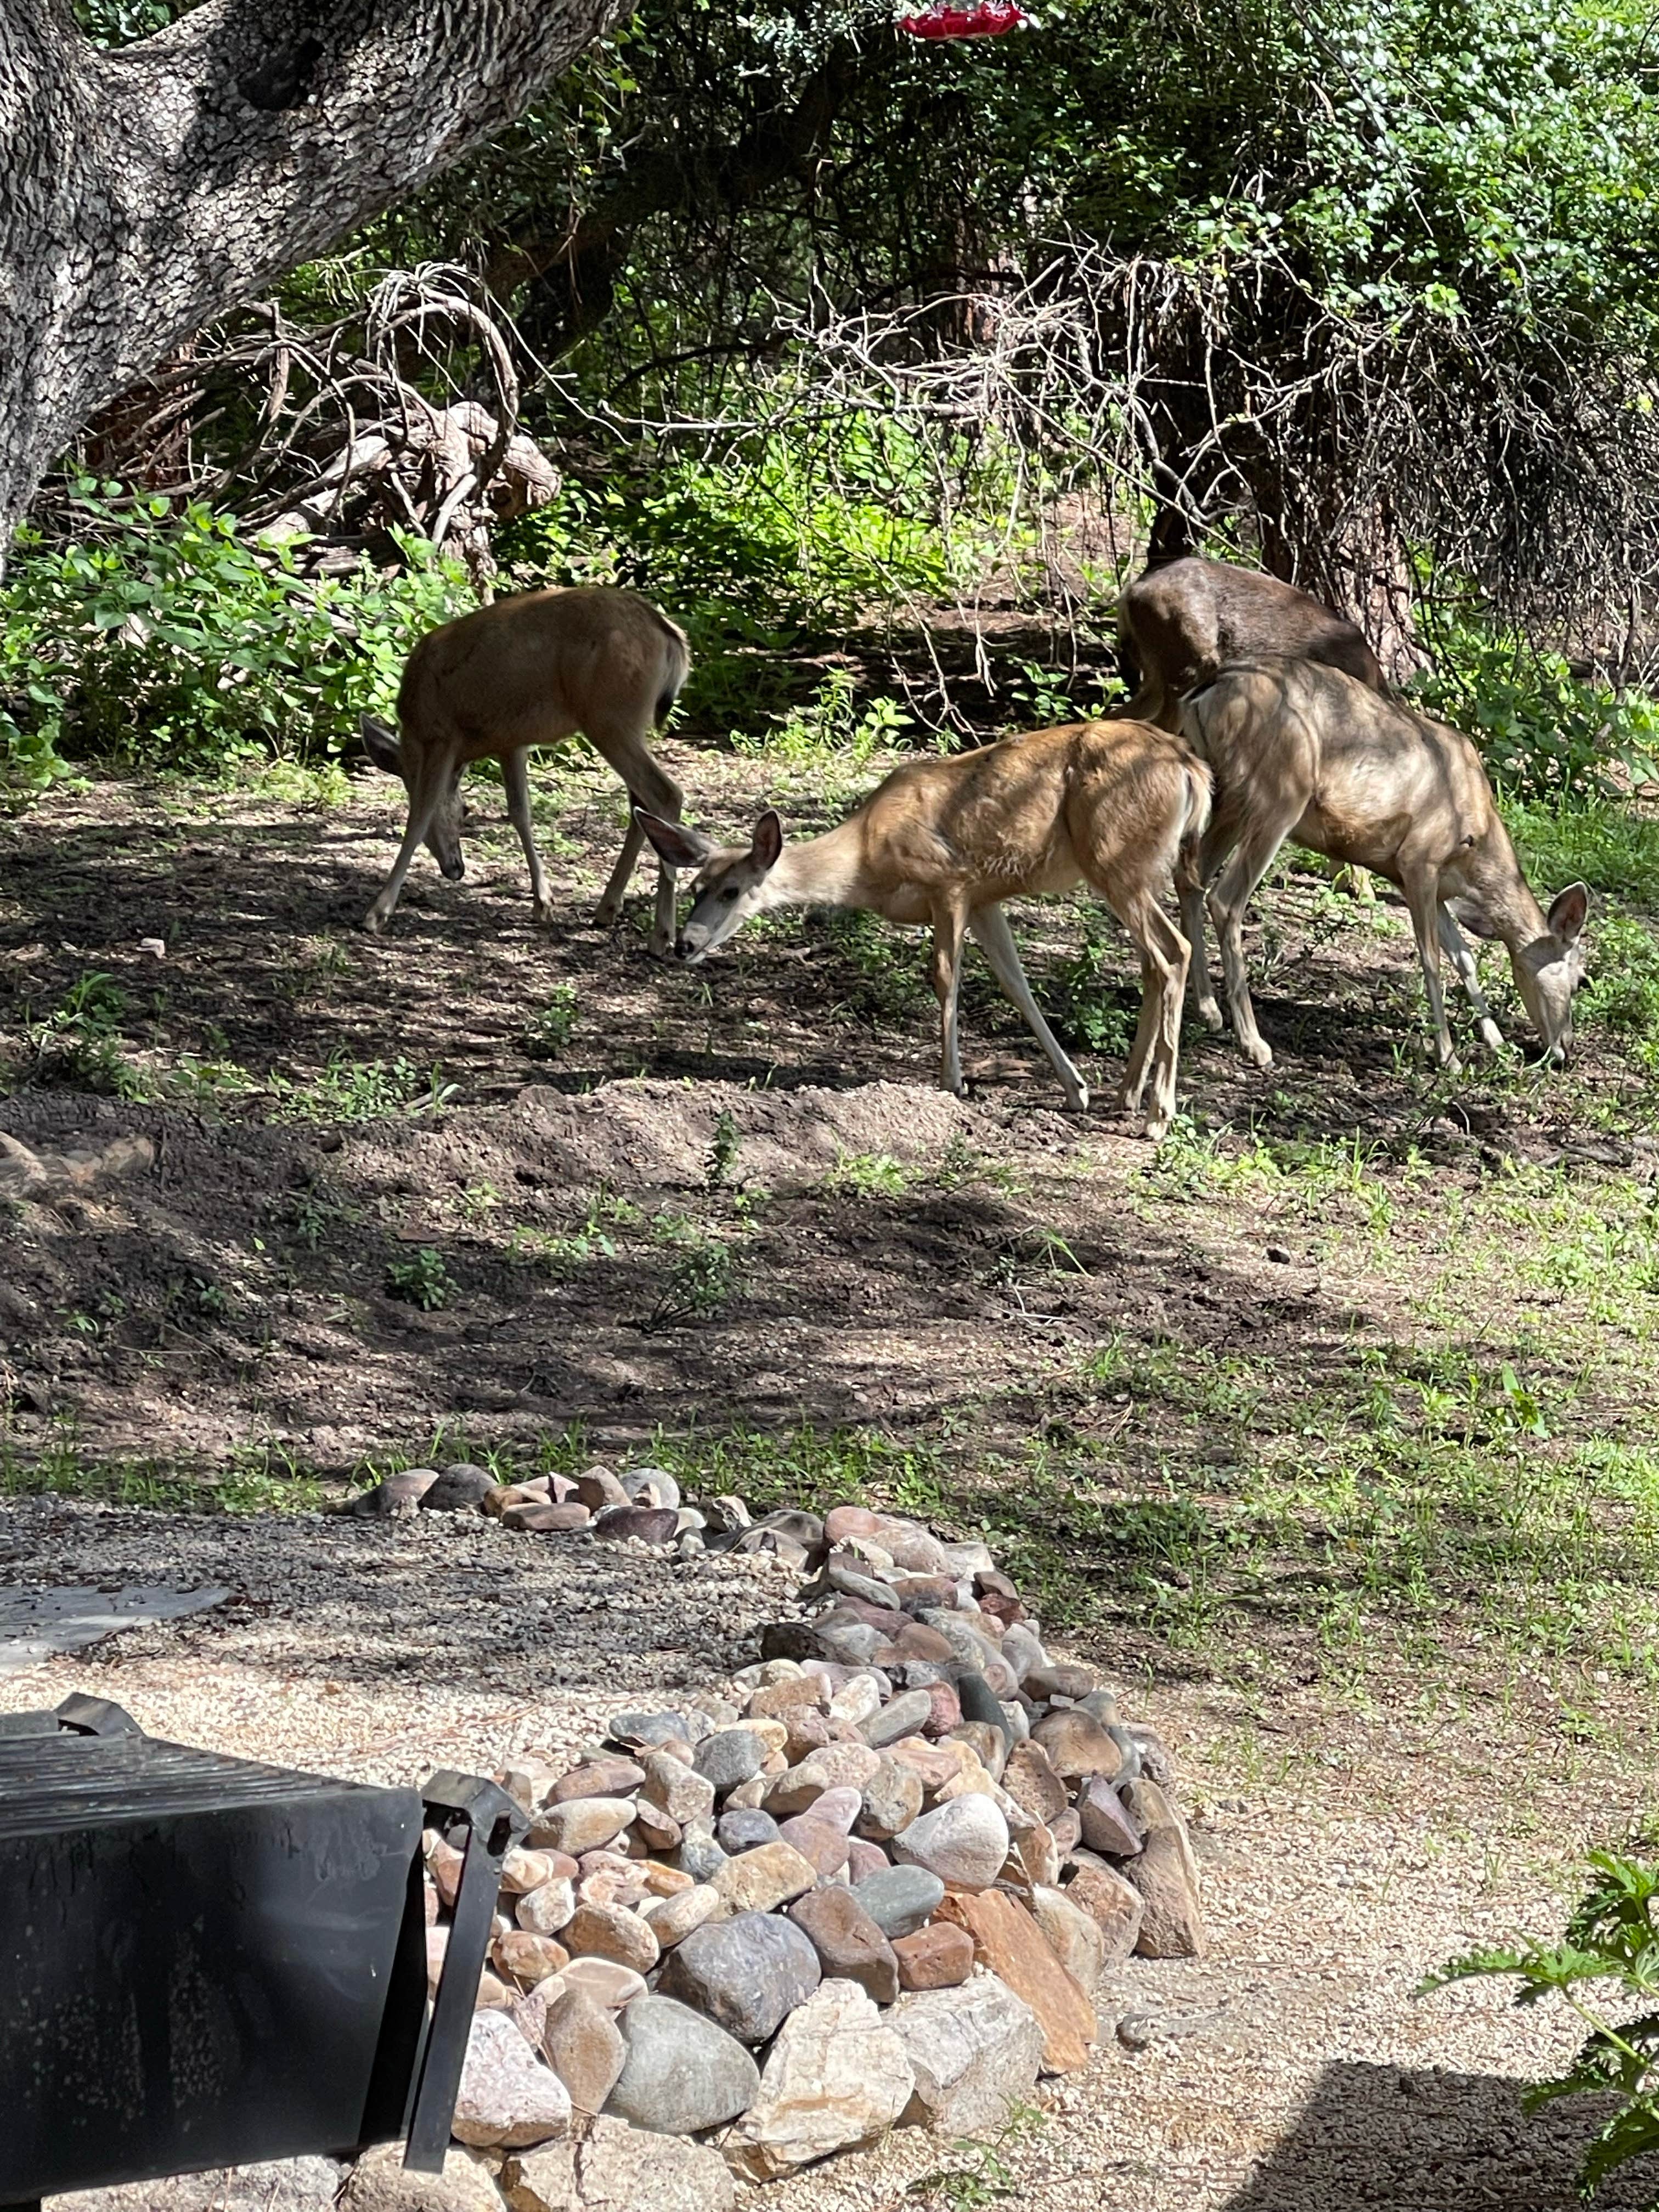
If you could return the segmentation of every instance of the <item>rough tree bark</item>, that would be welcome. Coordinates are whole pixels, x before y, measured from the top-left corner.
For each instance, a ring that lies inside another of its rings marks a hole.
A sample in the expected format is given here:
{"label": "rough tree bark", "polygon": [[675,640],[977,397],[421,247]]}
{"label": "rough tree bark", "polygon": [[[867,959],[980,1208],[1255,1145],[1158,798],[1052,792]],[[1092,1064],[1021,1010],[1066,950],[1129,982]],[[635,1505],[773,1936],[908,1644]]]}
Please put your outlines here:
{"label": "rough tree bark", "polygon": [[618,0],[208,0],[162,32],[117,52],[98,49],[78,31],[68,0],[0,0],[0,552],[44,475],[78,427],[216,315],[255,295],[505,124],[607,26]]}

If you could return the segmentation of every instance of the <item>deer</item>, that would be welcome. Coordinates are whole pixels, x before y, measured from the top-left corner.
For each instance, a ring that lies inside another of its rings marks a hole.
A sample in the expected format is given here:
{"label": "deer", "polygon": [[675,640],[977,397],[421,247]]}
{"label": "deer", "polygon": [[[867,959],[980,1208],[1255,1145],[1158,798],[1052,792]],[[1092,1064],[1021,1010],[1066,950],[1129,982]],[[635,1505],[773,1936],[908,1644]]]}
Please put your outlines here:
{"label": "deer", "polygon": [[1012,737],[955,757],[914,761],[895,769],[846,821],[821,836],[787,842],[776,810],[762,812],[747,846],[720,848],[699,830],[641,811],[642,828],[666,866],[699,870],[676,951],[686,965],[698,965],[758,912],[816,905],[872,911],[896,924],[932,926],[932,981],[941,1013],[940,1084],[948,1093],[965,1095],[958,1036],[957,1000],[964,936],[971,935],[1052,1065],[1071,1110],[1086,1112],[1090,1089],[1039,1011],[1001,904],[1009,897],[1061,892],[1085,881],[1125,927],[1140,953],[1143,1004],[1120,1096],[1124,1113],[1137,1114],[1152,1077],[1145,1134],[1157,1139],[1167,1131],[1175,1110],[1178,1042],[1189,948],[1159,903],[1183,844],[1195,845],[1210,816],[1209,774],[1180,738],[1142,722],[1120,719],[1071,725]]}
{"label": "deer", "polygon": [[[1120,660],[1134,673],[1137,690],[1127,713],[1176,732],[1185,694],[1214,678],[1224,665],[1262,656],[1309,660],[1340,668],[1381,696],[1392,696],[1376,657],[1358,627],[1310,595],[1272,575],[1189,554],[1159,559],[1154,548],[1147,570],[1127,587],[1118,606]],[[1374,896],[1366,871],[1348,871],[1352,895],[1369,904]]]}
{"label": "deer", "polygon": [[1458,925],[1505,944],[1520,995],[1552,1065],[1562,1064],[1571,1042],[1571,998],[1583,974],[1583,932],[1589,905],[1584,884],[1569,884],[1544,911],[1526,880],[1474,744],[1462,732],[1425,717],[1336,668],[1307,660],[1261,660],[1229,666],[1186,698],[1182,731],[1212,772],[1216,799],[1206,830],[1177,856],[1177,884],[1200,1017],[1215,1030],[1223,1024],[1209,981],[1203,937],[1206,885],[1236,1036],[1248,1060],[1266,1069],[1273,1057],[1255,1020],[1243,950],[1242,915],[1285,838],[1382,876],[1401,890],[1411,918],[1442,1069],[1457,1068],[1440,980],[1440,953],[1449,957],[1473,1007],[1483,1041],[1494,1050],[1504,1042],[1480,987],[1474,957]]}
{"label": "deer", "polygon": [[[526,852],[536,920],[545,923],[553,911],[531,814],[526,754],[581,732],[617,773],[630,794],[630,814],[623,846],[594,915],[596,927],[614,927],[646,837],[631,810],[638,804],[677,821],[684,794],[647,750],[647,734],[665,724],[691,665],[685,634],[644,598],[629,590],[580,586],[515,595],[474,611],[427,634],[409,655],[398,696],[398,733],[371,714],[361,720],[361,737],[372,763],[404,781],[410,801],[404,838],[387,880],[365,917],[365,928],[381,933],[392,917],[412,859],[424,842],[449,881],[463,877],[461,775],[465,765],[490,757],[501,763],[508,815]],[[663,957],[672,950],[675,915],[674,876],[667,862],[659,863],[650,947]]]}

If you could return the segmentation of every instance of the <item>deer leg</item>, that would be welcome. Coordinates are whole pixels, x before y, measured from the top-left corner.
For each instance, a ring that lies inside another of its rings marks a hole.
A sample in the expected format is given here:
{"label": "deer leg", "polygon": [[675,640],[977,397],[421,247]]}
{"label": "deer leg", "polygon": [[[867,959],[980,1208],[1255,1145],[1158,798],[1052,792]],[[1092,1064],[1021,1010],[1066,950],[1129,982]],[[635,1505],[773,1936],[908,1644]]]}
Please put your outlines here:
{"label": "deer leg", "polygon": [[410,793],[404,834],[398,854],[385,884],[365,916],[362,927],[374,933],[383,933],[397,904],[409,867],[427,836],[441,796],[441,784],[422,781]]}
{"label": "deer leg", "polygon": [[1195,993],[1198,1014],[1210,1030],[1219,1032],[1224,1024],[1209,974],[1205,938],[1205,908],[1202,858],[1189,842],[1184,842],[1177,859],[1176,878],[1182,930],[1189,945],[1190,981]]}
{"label": "deer leg", "polygon": [[963,939],[966,917],[958,908],[936,907],[933,916],[933,984],[941,1011],[941,1087],[956,1096],[963,1096],[965,1091],[959,1052],[957,1010]]}
{"label": "deer leg", "polygon": [[1441,945],[1451,959],[1474,1012],[1483,1042],[1492,1050],[1502,1050],[1504,1042],[1479,983],[1474,952],[1463,937],[1449,911],[1443,903],[1439,907],[1436,921]]}
{"label": "deer leg", "polygon": [[[664,772],[641,744],[636,742],[625,752],[622,744],[593,737],[594,744],[623,775],[631,800],[667,820],[679,822],[683,800],[681,788]],[[644,831],[634,819],[630,807],[629,824],[622,851],[594,915],[596,927],[613,927],[620,918],[625,892],[645,842]],[[675,931],[675,871],[659,857],[657,884],[650,947],[653,953],[665,957],[672,950]],[[619,764],[618,755],[625,758],[625,767]]]}
{"label": "deer leg", "polygon": [[1049,1028],[1030,988],[1010,926],[1000,906],[988,905],[974,909],[967,924],[1009,1000],[1019,1011],[1054,1068],[1072,1111],[1086,1112],[1090,1096],[1086,1083]]}
{"label": "deer leg", "polygon": [[1437,921],[1441,908],[1436,888],[1419,883],[1413,886],[1404,886],[1415,936],[1435,1038],[1435,1061],[1440,1068],[1455,1072],[1458,1064],[1446,1014],[1439,965],[1440,945]]}
{"label": "deer leg", "polygon": [[1141,1017],[1123,1086],[1124,1111],[1137,1112],[1146,1085],[1149,1060],[1152,1073],[1152,1098],[1146,1115],[1146,1133],[1155,1141],[1166,1133],[1174,1114],[1181,1016],[1189,965],[1189,945],[1154,899],[1126,902],[1125,922],[1141,949],[1143,986]]}
{"label": "deer leg", "polygon": [[550,920],[552,912],[543,864],[535,842],[527,770],[527,750],[520,748],[503,756],[501,763],[508,816],[520,837],[528,863],[535,918],[543,923]]}
{"label": "deer leg", "polygon": [[1243,912],[1278,849],[1289,825],[1274,824],[1257,829],[1242,841],[1229,857],[1210,895],[1209,909],[1219,944],[1224,980],[1235,1032],[1245,1056],[1261,1069],[1272,1066],[1272,1050],[1260,1034],[1255,1018],[1243,951],[1242,925]]}

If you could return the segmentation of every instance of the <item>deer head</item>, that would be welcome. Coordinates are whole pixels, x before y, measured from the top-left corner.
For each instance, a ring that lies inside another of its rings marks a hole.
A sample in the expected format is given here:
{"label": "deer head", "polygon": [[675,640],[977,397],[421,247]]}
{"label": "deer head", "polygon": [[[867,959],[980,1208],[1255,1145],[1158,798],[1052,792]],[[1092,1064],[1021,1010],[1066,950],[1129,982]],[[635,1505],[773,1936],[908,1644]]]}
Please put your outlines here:
{"label": "deer head", "polygon": [[677,939],[676,955],[688,964],[697,964],[766,904],[767,883],[784,848],[781,819],[774,809],[761,815],[748,848],[720,848],[699,832],[636,808],[635,817],[661,860],[672,868],[698,871],[693,886],[693,903]]}
{"label": "deer head", "polygon": [[[425,842],[445,878],[459,880],[465,874],[460,834],[467,815],[461,793],[461,766],[458,763],[446,779],[437,800]],[[386,722],[366,712],[360,716],[359,733],[368,759],[381,771],[398,777],[412,791],[410,771],[398,736]]]}

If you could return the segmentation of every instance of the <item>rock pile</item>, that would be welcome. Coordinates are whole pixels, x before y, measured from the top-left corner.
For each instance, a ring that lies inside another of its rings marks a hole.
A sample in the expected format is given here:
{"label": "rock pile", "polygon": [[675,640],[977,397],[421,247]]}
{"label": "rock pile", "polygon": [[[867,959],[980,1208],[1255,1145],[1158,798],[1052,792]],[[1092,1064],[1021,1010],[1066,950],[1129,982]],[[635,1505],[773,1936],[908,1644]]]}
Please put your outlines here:
{"label": "rock pile", "polygon": [[[531,1817],[521,1846],[510,1854],[453,2125],[514,2212],[564,2212],[635,2201],[726,2206],[736,2177],[763,2182],[912,2123],[966,2135],[995,2129],[1042,2075],[1082,2069],[1098,2032],[1092,1996],[1105,1970],[1131,1955],[1197,1955],[1204,1941],[1196,1870],[1166,1749],[1152,1729],[1126,1717],[1090,1668],[1052,1660],[1016,1590],[981,1544],[944,1542],[915,1522],[850,1506],[756,1523],[726,1508],[726,1539],[768,1529],[810,1570],[801,1616],[768,1626],[757,1663],[667,1709],[622,1713],[566,1773],[512,1767],[497,1777]],[[461,1857],[434,1835],[427,1853],[430,1968],[441,1967]],[[620,1478],[626,1503],[599,1512],[676,1517],[678,1494]],[[505,1513],[561,1513],[574,1501],[551,1498]]]}

